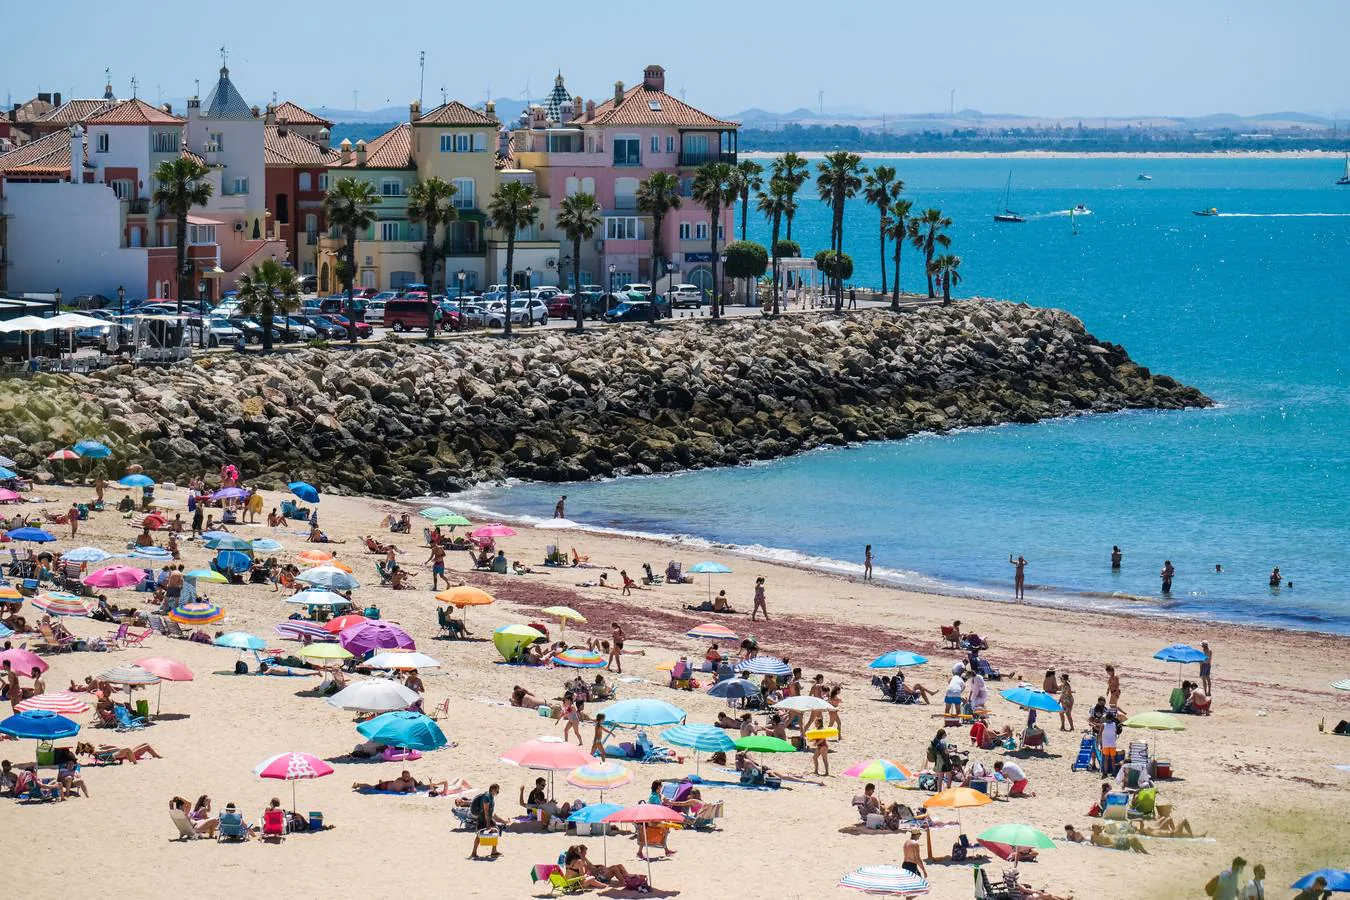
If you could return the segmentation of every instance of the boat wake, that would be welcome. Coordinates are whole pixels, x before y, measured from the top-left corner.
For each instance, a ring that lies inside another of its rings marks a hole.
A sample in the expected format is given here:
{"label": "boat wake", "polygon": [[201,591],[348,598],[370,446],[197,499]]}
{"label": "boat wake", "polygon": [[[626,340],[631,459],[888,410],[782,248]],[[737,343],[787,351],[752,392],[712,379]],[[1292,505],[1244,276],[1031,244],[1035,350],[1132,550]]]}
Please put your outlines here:
{"label": "boat wake", "polygon": [[1301,213],[1259,213],[1219,212],[1210,216],[1213,217],[1256,218],[1298,218],[1309,217],[1313,218],[1334,217],[1350,217],[1350,213],[1323,213],[1319,212]]}

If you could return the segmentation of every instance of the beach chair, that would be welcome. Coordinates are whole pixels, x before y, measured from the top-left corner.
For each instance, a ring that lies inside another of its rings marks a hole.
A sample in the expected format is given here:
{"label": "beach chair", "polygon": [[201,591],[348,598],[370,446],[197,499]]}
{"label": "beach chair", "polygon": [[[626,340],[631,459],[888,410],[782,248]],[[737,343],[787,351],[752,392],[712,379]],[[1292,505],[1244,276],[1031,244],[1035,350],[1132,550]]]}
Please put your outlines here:
{"label": "beach chair", "polygon": [[1123,821],[1128,818],[1129,795],[1124,792],[1111,792],[1107,794],[1105,805],[1102,810],[1102,818],[1108,820]]}
{"label": "beach chair", "polygon": [[1038,727],[1032,727],[1024,730],[1021,735],[1020,744],[1020,749],[1025,750],[1031,749],[1043,751],[1048,745],[1048,738],[1044,731]]}
{"label": "beach chair", "polygon": [[536,864],[531,871],[531,877],[532,883],[547,882],[550,886],[550,896],[560,892],[564,894],[581,892],[585,878],[580,876],[570,879],[565,876],[561,867],[556,864]]}
{"label": "beach chair", "polygon": [[386,570],[384,562],[376,562],[375,568],[379,577],[381,586],[387,586],[392,584],[393,579],[391,573]]}
{"label": "beach chair", "polygon": [[285,810],[278,808],[269,808],[264,811],[262,818],[262,834],[264,839],[279,842],[284,841],[288,830],[288,817]]}
{"label": "beach chair", "polygon": [[978,900],[1014,900],[1014,896],[1001,881],[996,885],[990,883],[986,870],[977,864],[974,869],[974,876],[975,888],[974,897]]}
{"label": "beach chair", "polygon": [[114,713],[117,723],[116,730],[120,732],[143,729],[146,724],[146,719],[138,717],[133,717],[129,711],[123,706],[114,706]]}
{"label": "beach chair", "polygon": [[448,717],[450,700],[447,696],[441,703],[432,708],[428,715],[433,721],[438,720],[443,717]]}
{"label": "beach chair", "polygon": [[975,659],[975,666],[976,670],[980,675],[988,680],[1000,680],[1003,676],[983,657],[977,656]]}
{"label": "beach chair", "polygon": [[692,815],[686,815],[686,827],[704,831],[716,830],[716,820],[722,817],[724,813],[724,801],[717,802],[705,805]]}
{"label": "beach chair", "polygon": [[104,639],[105,642],[115,647],[123,646],[129,631],[129,626],[125,623],[118,626],[116,630],[108,634]]}
{"label": "beach chair", "polygon": [[241,814],[237,812],[232,813],[222,812],[219,817],[217,836],[217,842],[243,842],[248,840],[249,835]]}
{"label": "beach chair", "polygon": [[1095,736],[1090,735],[1083,738],[1076,758],[1071,767],[1071,771],[1096,771],[1097,767],[1096,760]]}
{"label": "beach chair", "polygon": [[955,626],[947,625],[942,625],[940,628],[942,638],[945,643],[945,649],[959,649],[959,631]]}
{"label": "beach chair", "polygon": [[61,791],[59,787],[44,788],[35,777],[29,784],[26,790],[17,796],[20,803],[44,803],[59,800],[61,796]]}
{"label": "beach chair", "polygon": [[71,650],[73,645],[76,641],[75,637],[58,638],[53,631],[51,626],[43,624],[39,626],[39,631],[41,635],[41,640],[37,643],[41,646],[56,651]]}
{"label": "beach chair", "polygon": [[123,642],[125,647],[139,647],[143,645],[144,640],[154,633],[153,628],[147,628],[139,633],[135,633],[128,631]]}
{"label": "beach chair", "polygon": [[164,620],[164,634],[170,637],[182,639],[187,639],[189,636],[175,620],[165,618]]}
{"label": "beach chair", "polygon": [[456,805],[452,805],[452,811],[459,824],[459,830],[477,831],[477,822],[472,813],[470,808]]}
{"label": "beach chair", "polygon": [[170,816],[171,820],[177,829],[179,835],[177,839],[181,841],[196,840],[202,837],[195,829],[185,813],[180,809],[170,809]]}

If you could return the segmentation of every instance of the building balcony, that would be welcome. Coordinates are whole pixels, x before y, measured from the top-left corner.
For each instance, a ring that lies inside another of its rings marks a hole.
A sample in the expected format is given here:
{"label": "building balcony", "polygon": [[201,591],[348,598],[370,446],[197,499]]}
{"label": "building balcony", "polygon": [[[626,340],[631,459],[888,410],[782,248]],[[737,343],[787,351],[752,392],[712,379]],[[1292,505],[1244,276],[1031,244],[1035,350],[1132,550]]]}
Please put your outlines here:
{"label": "building balcony", "polygon": [[123,201],[126,205],[126,211],[128,215],[146,215],[149,213],[150,201],[148,198],[137,198]]}
{"label": "building balcony", "polygon": [[723,163],[736,164],[738,155],[734,152],[719,152],[712,151],[704,153],[689,153],[683,152],[679,153],[678,167],[695,167],[710,163]]}
{"label": "building balcony", "polygon": [[487,247],[486,241],[480,240],[468,240],[466,241],[454,241],[446,242],[442,249],[445,255],[449,257],[477,257],[485,254]]}

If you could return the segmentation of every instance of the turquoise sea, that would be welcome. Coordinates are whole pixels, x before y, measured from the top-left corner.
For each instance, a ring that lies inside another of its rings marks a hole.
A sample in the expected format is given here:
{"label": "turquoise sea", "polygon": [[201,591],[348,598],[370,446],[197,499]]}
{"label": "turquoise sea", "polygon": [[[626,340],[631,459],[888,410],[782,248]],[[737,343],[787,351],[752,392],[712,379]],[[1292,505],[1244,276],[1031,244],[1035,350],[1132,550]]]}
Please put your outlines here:
{"label": "turquoise sea", "polygon": [[[1097,336],[1124,344],[1138,362],[1199,387],[1220,403],[1216,409],[1175,413],[1130,413],[988,429],[815,452],[787,460],[730,469],[566,486],[569,516],[587,525],[735,545],[748,554],[801,561],[844,571],[859,570],[864,544],[873,543],[880,576],[922,588],[1004,597],[1011,593],[1010,552],[1028,557],[1028,599],[1350,633],[1350,187],[1335,187],[1340,160],[1201,159],[882,160],[896,166],[917,209],[938,206],[953,219],[953,250],[964,260],[957,295],[1005,298],[1070,310]],[[524,484],[483,490],[457,499],[507,514],[548,516],[560,487]],[[855,256],[858,283],[878,283],[877,212],[858,201],[848,209],[846,251]],[[793,231],[807,254],[828,244],[828,212],[808,191]],[[1013,174],[1012,207],[1029,219],[1024,225],[992,222],[1010,169]],[[904,287],[918,291],[922,283],[916,252],[905,250]],[[1158,572],[1166,558],[1178,569],[1171,599],[1160,598]],[[1124,568],[1112,574],[1107,560],[1113,543],[1124,550]],[[1080,202],[1092,211],[1073,228],[1064,211]],[[1268,588],[1269,571],[1276,565],[1295,587]],[[767,244],[767,227],[752,212],[751,237]],[[1214,207],[1221,215],[1202,219],[1191,211]]]}

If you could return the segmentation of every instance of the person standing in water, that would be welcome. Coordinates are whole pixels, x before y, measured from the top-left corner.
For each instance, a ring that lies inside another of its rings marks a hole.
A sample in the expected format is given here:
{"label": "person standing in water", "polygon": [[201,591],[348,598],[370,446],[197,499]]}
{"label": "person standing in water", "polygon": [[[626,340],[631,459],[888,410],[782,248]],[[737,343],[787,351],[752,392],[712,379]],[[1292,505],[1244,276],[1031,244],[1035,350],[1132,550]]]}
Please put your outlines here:
{"label": "person standing in water", "polygon": [[864,580],[871,580],[873,576],[873,558],[872,545],[868,544],[865,548],[864,559]]}
{"label": "person standing in water", "polygon": [[1279,567],[1277,566],[1273,568],[1269,578],[1269,585],[1273,588],[1279,588],[1282,582],[1282,578]]}
{"label": "person standing in water", "polygon": [[555,519],[561,519],[565,518],[565,504],[567,499],[567,495],[562,495],[555,505],[554,516]]}
{"label": "person standing in water", "polygon": [[1122,552],[1118,546],[1114,546],[1110,558],[1112,570],[1120,570],[1123,556]]}
{"label": "person standing in water", "polygon": [[1015,567],[1015,599],[1024,599],[1025,573],[1025,569],[1027,565],[1027,561],[1024,557],[1020,555],[1015,559],[1009,553],[1009,563]]}
{"label": "person standing in water", "polygon": [[1175,570],[1170,560],[1165,560],[1164,566],[1160,572],[1161,584],[1161,592],[1165,595],[1170,594],[1173,580],[1175,574]]}

